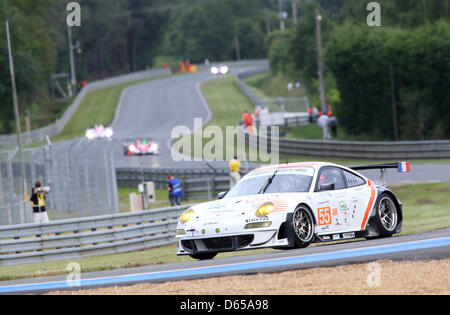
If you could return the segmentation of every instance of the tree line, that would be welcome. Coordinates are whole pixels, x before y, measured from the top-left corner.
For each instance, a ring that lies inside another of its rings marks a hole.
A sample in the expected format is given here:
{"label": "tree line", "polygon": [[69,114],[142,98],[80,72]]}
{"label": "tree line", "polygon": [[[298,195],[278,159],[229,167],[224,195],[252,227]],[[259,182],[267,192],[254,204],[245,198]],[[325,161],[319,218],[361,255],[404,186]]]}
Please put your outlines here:
{"label": "tree line", "polygon": [[319,106],[317,71],[316,29],[315,18],[316,10],[322,15],[322,42],[324,49],[327,100],[331,105],[344,131],[349,135],[358,138],[384,140],[448,139],[450,135],[450,74],[450,0],[391,0],[377,1],[381,7],[381,27],[368,27],[366,19],[368,14],[367,7],[369,1],[359,0],[318,0],[309,2],[301,1],[299,23],[283,32],[277,32],[268,37],[268,54],[274,71],[302,81],[309,91],[314,105]]}
{"label": "tree line", "polygon": [[[72,27],[73,44],[80,42],[80,47],[75,52],[75,66],[78,82],[85,80],[90,81],[119,74],[142,70],[168,63],[175,68],[179,60],[189,60],[193,63],[199,63],[207,59],[211,61],[232,60],[236,59],[236,42],[239,43],[241,59],[266,58],[266,49],[264,41],[267,34],[267,25],[276,25],[277,2],[269,0],[112,0],[78,0],[81,7],[81,27]],[[55,73],[70,73],[66,17],[68,0],[0,0],[0,118],[0,134],[15,132],[5,28],[5,20],[9,19],[21,115],[31,107],[38,110],[52,101],[50,94],[50,76]]]}

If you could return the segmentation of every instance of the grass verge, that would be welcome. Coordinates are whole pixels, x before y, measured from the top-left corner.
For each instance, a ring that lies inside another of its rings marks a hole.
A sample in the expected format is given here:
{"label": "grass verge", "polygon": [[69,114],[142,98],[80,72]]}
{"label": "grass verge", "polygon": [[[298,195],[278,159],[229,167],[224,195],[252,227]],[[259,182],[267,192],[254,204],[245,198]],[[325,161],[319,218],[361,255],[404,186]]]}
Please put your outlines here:
{"label": "grass verge", "polygon": [[[404,230],[403,235],[408,234],[412,234],[446,228],[450,228],[450,183],[441,183],[437,184],[423,184],[409,185],[393,187],[392,189],[403,203],[404,223]],[[136,267],[176,263],[192,261],[191,257],[180,257],[176,256],[176,245],[171,245],[138,252],[101,256],[88,258],[84,258],[77,260],[81,267],[83,273],[97,271]],[[0,267],[0,281],[60,275],[68,273],[65,268],[70,261],[58,261],[38,264],[26,265],[7,267]],[[217,257],[227,257],[231,256],[267,252],[274,251],[271,249],[251,251],[224,253]],[[128,191],[122,190],[123,195]],[[315,246],[323,246],[318,244]]]}
{"label": "grass verge", "polygon": [[72,140],[77,137],[83,137],[86,129],[91,128],[96,124],[102,124],[106,126],[112,122],[122,91],[127,87],[133,85],[158,79],[168,76],[159,76],[151,78],[140,80],[105,88],[88,93],[84,98],[76,111],[61,133],[51,139],[53,141],[51,142]]}

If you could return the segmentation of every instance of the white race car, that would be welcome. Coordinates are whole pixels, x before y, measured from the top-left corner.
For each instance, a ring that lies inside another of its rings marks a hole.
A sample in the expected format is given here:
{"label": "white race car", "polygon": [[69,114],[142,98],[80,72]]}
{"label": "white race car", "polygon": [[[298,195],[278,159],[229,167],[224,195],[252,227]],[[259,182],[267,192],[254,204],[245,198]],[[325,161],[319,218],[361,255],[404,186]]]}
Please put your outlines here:
{"label": "white race car", "polygon": [[358,238],[363,237],[367,238],[388,237],[402,231],[402,204],[391,191],[387,189],[383,183],[375,183],[361,174],[356,170],[380,169],[383,176],[386,168],[398,168],[401,172],[410,170],[409,162],[380,165],[353,167],[347,167],[329,163],[313,162],[270,166],[255,170],[246,175],[236,186],[227,193],[219,193],[219,200],[196,205],[186,211],[180,216],[176,234],[178,242],[177,255],[188,255],[196,259],[211,259],[220,252],[265,248],[303,248],[314,242],[322,242]]}
{"label": "white race car", "polygon": [[97,125],[93,128],[89,129],[86,130],[85,135],[88,140],[91,140],[101,138],[111,139],[114,133],[113,132],[112,128],[108,127],[104,127],[103,125]]}

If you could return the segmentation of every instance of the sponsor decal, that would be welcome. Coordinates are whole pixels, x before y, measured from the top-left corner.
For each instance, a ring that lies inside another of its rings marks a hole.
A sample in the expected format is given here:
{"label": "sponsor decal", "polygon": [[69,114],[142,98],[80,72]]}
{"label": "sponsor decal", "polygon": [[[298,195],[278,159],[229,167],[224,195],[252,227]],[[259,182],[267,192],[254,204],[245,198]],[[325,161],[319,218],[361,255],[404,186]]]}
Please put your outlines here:
{"label": "sponsor decal", "polygon": [[333,240],[340,240],[341,238],[342,237],[338,234],[334,234],[332,237]]}
{"label": "sponsor decal", "polygon": [[203,226],[216,225],[220,223],[218,222],[207,222],[203,224]]}
{"label": "sponsor decal", "polygon": [[269,220],[268,217],[264,217],[260,218],[254,218],[248,219],[247,218],[246,223],[250,223],[261,222],[267,221]]}
{"label": "sponsor decal", "polygon": [[344,239],[348,239],[355,238],[355,233],[344,233],[342,237]]}

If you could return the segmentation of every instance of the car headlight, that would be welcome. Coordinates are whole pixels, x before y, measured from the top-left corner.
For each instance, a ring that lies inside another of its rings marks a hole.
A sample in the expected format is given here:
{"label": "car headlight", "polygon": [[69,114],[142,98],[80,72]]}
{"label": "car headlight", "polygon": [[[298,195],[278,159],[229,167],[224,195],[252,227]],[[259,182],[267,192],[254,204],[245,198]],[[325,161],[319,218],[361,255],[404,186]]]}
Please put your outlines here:
{"label": "car headlight", "polygon": [[211,69],[211,73],[215,75],[219,73],[219,69],[216,67],[212,67]]}
{"label": "car headlight", "polygon": [[157,144],[152,144],[150,148],[150,152],[151,151],[155,152],[158,151],[159,147]]}
{"label": "car headlight", "polygon": [[229,70],[228,66],[224,66],[220,68],[222,69],[220,70],[222,74],[226,74],[230,71]]}
{"label": "car headlight", "polygon": [[256,214],[257,217],[264,217],[268,215],[272,212],[274,211],[274,207],[273,203],[267,203],[265,204],[264,204],[257,209]]}
{"label": "car headlight", "polygon": [[85,135],[87,139],[91,140],[95,138],[95,135],[93,131],[89,130],[87,131],[86,131]]}
{"label": "car headlight", "polygon": [[190,209],[187,209],[180,217],[179,222],[182,224],[184,224],[191,220],[194,214],[194,210]]}
{"label": "car headlight", "polygon": [[130,145],[132,146],[129,146],[129,151],[134,152],[132,153],[136,152],[136,147],[134,145]]}
{"label": "car headlight", "polygon": [[111,129],[106,129],[105,133],[106,137],[111,138],[113,135],[113,130]]}

